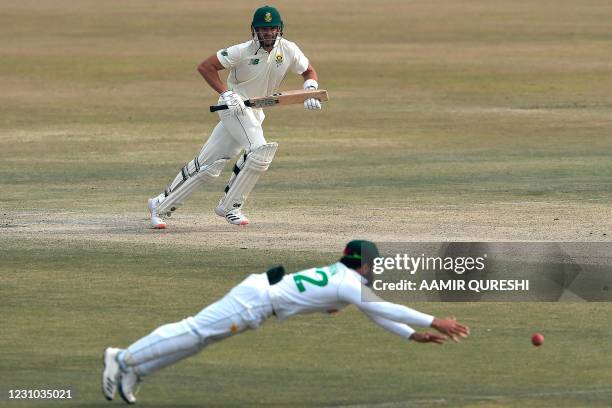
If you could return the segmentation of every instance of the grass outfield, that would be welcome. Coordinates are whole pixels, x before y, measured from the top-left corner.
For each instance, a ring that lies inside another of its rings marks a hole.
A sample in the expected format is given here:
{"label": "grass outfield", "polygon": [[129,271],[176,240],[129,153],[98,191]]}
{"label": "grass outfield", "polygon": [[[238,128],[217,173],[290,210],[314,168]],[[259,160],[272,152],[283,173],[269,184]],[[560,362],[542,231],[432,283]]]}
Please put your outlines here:
{"label": "grass outfield", "polygon": [[[0,1],[0,300],[0,406],[44,406],[41,402],[5,400],[7,388],[72,388],[75,406],[109,406],[99,392],[101,352],[108,345],[124,346],[161,324],[188,316],[222,295],[246,275],[283,262],[290,270],[333,261],[348,239],[362,237],[380,241],[510,240],[611,241],[612,232],[612,106],[611,5],[598,1],[517,2],[485,1],[402,2],[389,0],[358,2],[288,1],[278,5],[286,23],[286,37],[300,45],[319,72],[321,87],[329,90],[331,100],[321,112],[305,112],[298,106],[266,111],[265,137],[280,143],[279,153],[246,205],[252,226],[236,230],[211,213],[230,172],[196,195],[171,219],[165,232],[147,230],[146,199],[159,192],[185,162],[194,156],[218,119],[206,110],[216,99],[194,68],[217,49],[248,39],[248,23],[258,2],[244,1],[210,5],[200,1]],[[303,316],[230,339],[146,380],[138,403],[145,406],[607,406],[612,397],[612,350],[609,303],[448,303],[423,303],[414,306],[429,313],[458,316],[473,328],[469,341],[441,346],[407,344],[377,328],[352,308],[335,316]],[[543,348],[531,347],[528,336],[537,329],[547,336]],[[300,87],[299,78],[288,78],[283,89]]]}
{"label": "grass outfield", "polygon": [[[333,316],[302,316],[280,324],[270,320],[261,328],[212,346],[196,357],[146,379],[140,399],[144,406],[326,406],[388,403],[382,406],[473,405],[568,406],[608,404],[611,392],[612,347],[606,322],[612,309],[605,304],[493,304],[487,303],[459,304],[423,303],[414,306],[439,314],[455,314],[474,328],[471,339],[462,343],[439,346],[410,344],[383,332],[352,308]],[[232,258],[230,250],[172,251],[169,256],[158,247],[74,244],[69,246],[33,240],[9,246],[0,268],[2,275],[3,322],[2,343],[11,346],[4,353],[0,366],[3,387],[72,387],[78,406],[108,406],[99,393],[101,351],[109,344],[126,345],[159,325],[181,319],[223,295],[235,283],[271,260],[291,259],[286,267],[294,269],[331,260],[332,255],[310,252],[245,250]],[[530,334],[538,329],[546,334],[546,344],[538,349],[530,345]]]}

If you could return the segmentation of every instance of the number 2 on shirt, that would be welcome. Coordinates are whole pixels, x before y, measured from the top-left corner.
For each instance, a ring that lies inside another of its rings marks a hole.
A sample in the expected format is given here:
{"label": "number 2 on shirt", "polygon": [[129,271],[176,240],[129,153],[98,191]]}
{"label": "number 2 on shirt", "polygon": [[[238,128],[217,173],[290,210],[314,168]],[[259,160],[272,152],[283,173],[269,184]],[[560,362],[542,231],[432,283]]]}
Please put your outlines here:
{"label": "number 2 on shirt", "polygon": [[323,287],[328,284],[328,277],[326,272],[318,268],[315,272],[322,278],[319,280],[306,276],[301,275],[296,273],[293,277],[299,292],[304,292],[306,289],[303,282],[307,282],[316,286]]}

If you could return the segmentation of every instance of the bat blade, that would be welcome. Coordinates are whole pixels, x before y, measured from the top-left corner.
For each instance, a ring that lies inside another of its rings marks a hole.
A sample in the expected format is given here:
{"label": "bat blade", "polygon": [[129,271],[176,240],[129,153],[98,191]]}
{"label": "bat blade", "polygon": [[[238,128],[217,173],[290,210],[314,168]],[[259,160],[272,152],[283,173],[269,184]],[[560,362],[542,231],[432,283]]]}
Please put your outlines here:
{"label": "bat blade", "polygon": [[247,100],[248,104],[246,102],[245,105],[246,105],[253,108],[266,108],[275,106],[275,105],[280,103],[279,100],[273,97],[267,97],[263,98]]}

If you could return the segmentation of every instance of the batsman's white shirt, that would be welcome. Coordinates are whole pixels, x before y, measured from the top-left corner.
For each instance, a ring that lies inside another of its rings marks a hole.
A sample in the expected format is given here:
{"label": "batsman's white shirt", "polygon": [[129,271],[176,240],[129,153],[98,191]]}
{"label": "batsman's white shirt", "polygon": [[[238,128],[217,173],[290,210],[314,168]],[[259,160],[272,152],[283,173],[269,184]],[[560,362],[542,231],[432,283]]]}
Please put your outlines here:
{"label": "batsman's white shirt", "polygon": [[388,330],[403,337],[409,337],[415,331],[407,325],[430,326],[434,317],[401,305],[385,302],[373,293],[365,284],[365,279],[355,271],[339,262],[328,266],[310,269],[287,275],[277,284],[270,286],[269,293],[275,314],[279,320],[283,320],[293,315],[318,312],[334,313],[351,304],[355,305],[376,323]]}
{"label": "batsman's white shirt", "polygon": [[246,99],[262,96],[270,95],[277,91],[288,71],[301,75],[308,67],[309,61],[297,45],[281,37],[276,46],[269,53],[262,48],[252,40],[217,51],[217,56],[223,67],[230,70],[227,82],[228,87]]}

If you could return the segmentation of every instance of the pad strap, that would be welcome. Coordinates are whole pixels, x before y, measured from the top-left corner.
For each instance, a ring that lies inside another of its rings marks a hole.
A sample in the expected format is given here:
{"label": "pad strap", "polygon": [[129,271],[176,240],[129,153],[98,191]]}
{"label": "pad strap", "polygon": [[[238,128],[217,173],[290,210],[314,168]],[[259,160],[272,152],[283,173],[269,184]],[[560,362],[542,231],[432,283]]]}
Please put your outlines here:
{"label": "pad strap", "polygon": [[258,147],[239,159],[234,168],[234,173],[228,185],[225,190],[225,195],[221,200],[217,208],[226,213],[237,208],[241,208],[252,190],[261,174],[267,170],[272,161],[278,146],[277,142],[272,142]]}
{"label": "pad strap", "polygon": [[210,182],[217,178],[220,174],[228,159],[220,159],[208,165],[200,165],[198,157],[183,167],[173,182],[165,189],[164,194],[166,198],[160,203],[157,209],[158,214],[168,216],[183,204],[183,203],[202,183]]}

